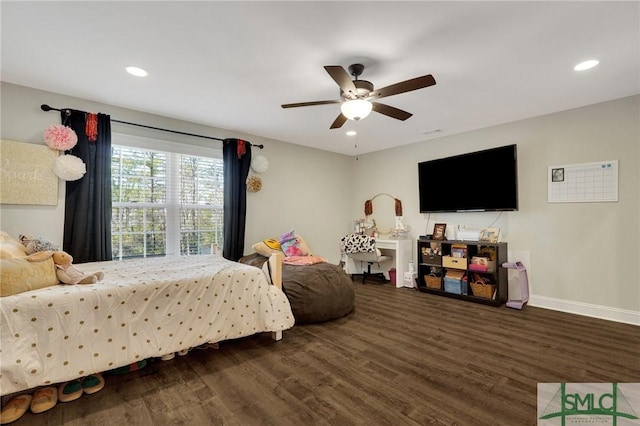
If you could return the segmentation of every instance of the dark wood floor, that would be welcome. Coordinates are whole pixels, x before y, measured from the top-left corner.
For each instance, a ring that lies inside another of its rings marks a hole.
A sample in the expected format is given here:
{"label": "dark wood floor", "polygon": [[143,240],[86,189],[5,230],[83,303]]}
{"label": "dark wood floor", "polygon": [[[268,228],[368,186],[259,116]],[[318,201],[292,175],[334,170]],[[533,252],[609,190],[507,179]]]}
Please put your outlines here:
{"label": "dark wood floor", "polygon": [[640,382],[640,327],[530,307],[520,311],[504,307],[497,308],[421,293],[411,289],[395,289],[389,284],[356,284],[356,311],[343,319],[321,324],[299,325],[285,332],[283,341],[274,342],[265,334],[219,344],[221,349],[196,350],[170,361],[152,361],[142,370],[122,376],[106,376],[106,388],[93,395],[86,395],[73,402],[59,404],[50,411],[40,414],[26,413],[15,425],[362,425],[422,425],[426,424],[465,425],[536,425],[536,391],[538,382]]}

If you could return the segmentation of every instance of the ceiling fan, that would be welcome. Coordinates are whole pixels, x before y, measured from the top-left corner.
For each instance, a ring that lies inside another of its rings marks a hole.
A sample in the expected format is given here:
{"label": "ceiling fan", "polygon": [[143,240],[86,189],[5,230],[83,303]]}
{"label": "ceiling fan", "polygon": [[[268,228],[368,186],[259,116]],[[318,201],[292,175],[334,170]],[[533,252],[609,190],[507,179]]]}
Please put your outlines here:
{"label": "ceiling fan", "polygon": [[355,77],[353,81],[343,66],[323,66],[340,88],[340,99],[297,103],[283,104],[281,108],[288,108],[319,105],[341,103],[341,112],[332,124],[329,129],[340,128],[349,119],[357,121],[366,117],[372,110],[396,119],[404,121],[413,115],[412,114],[397,108],[374,101],[386,97],[428,87],[436,84],[434,77],[430,74],[393,84],[375,91],[372,82],[357,79],[365,69],[363,64],[353,64],[348,67],[350,74]]}

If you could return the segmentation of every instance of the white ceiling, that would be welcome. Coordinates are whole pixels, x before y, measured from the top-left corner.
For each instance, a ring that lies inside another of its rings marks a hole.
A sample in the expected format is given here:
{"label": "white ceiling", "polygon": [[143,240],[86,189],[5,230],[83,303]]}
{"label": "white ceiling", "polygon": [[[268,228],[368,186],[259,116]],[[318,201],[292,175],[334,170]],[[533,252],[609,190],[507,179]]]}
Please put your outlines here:
{"label": "white ceiling", "polygon": [[[94,2],[2,2],[2,81],[118,106],[346,154],[361,154],[640,93],[640,2],[340,2],[241,2]],[[361,62],[366,67],[361,78],[372,82],[377,88],[430,73],[438,81],[435,86],[390,97],[380,101],[415,114],[405,122],[374,113],[359,122],[348,121],[339,131],[328,128],[339,113],[338,104],[285,109],[280,104],[340,98],[338,86],[324,70],[323,65],[348,65]],[[600,66],[580,74],[572,69],[577,62],[592,58],[600,60]],[[132,77],[123,71],[126,65],[138,65],[150,73],[145,79]],[[358,137],[347,137],[344,130],[357,128]]]}

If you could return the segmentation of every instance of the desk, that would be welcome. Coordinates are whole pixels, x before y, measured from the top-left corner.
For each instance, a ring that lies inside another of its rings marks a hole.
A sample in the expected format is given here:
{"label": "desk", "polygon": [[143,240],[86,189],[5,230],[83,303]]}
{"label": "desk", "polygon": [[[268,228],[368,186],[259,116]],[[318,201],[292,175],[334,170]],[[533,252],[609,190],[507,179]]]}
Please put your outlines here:
{"label": "desk", "polygon": [[[372,266],[372,273],[381,272],[389,279],[388,271],[392,268],[396,268],[396,288],[404,287],[404,273],[409,271],[409,263],[413,258],[413,248],[414,244],[412,239],[401,239],[403,240],[378,238],[376,241],[376,247],[385,255],[393,257],[391,261],[383,262],[379,265]],[[349,274],[361,274],[366,267],[360,264],[362,262],[355,261],[347,256],[344,256],[343,259],[345,263],[345,271]],[[415,287],[415,284],[410,287]]]}
{"label": "desk", "polygon": [[[413,243],[412,239],[393,240],[389,239],[376,239],[376,246],[383,254],[393,256],[396,272],[396,288],[404,287],[404,273],[409,271],[409,263],[413,258],[412,253],[413,247]],[[388,278],[388,269],[385,274]],[[415,283],[411,287],[415,287]]]}

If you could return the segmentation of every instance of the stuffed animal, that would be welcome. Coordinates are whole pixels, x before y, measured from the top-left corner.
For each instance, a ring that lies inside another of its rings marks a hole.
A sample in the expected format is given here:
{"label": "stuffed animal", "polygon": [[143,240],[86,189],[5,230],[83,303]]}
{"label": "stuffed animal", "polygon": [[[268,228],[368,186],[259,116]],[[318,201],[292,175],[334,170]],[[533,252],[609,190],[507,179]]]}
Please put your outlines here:
{"label": "stuffed animal", "polygon": [[23,258],[27,256],[24,246],[17,240],[12,237],[4,231],[0,231],[0,259]]}
{"label": "stuffed animal", "polygon": [[104,273],[100,271],[90,274],[86,274],[79,270],[72,264],[73,260],[73,257],[64,251],[54,251],[52,255],[54,263],[56,267],[56,274],[60,281],[65,284],[91,284],[101,280],[104,278]]}
{"label": "stuffed animal", "polygon": [[32,236],[19,235],[19,239],[21,243],[25,246],[25,250],[28,255],[43,251],[58,251],[61,249],[56,245],[43,237],[39,236],[32,237]]}

